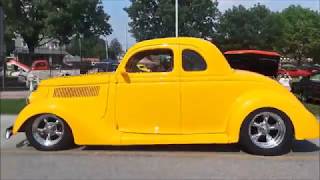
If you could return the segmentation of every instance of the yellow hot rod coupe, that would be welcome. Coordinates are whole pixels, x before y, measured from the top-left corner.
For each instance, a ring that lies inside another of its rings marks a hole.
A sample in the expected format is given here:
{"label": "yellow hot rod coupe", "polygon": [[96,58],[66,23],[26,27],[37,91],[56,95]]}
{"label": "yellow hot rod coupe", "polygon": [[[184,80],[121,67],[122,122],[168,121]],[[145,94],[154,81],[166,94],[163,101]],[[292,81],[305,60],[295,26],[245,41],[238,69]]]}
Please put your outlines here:
{"label": "yellow hot rod coupe", "polygon": [[114,73],[99,73],[95,74],[54,78],[41,81],[38,87],[29,97],[29,103],[19,114],[13,126],[8,128],[6,134],[7,138],[19,132],[25,132],[28,140],[32,146],[40,150],[56,150],[65,148],[74,143],[78,145],[114,145],[179,144],[240,143],[244,150],[250,153],[264,155],[277,155],[289,152],[294,139],[319,138],[319,122],[297,99],[297,98],[273,79],[254,73],[232,69],[221,52],[210,42],[194,38],[167,38],[145,41],[134,45],[127,53]]}

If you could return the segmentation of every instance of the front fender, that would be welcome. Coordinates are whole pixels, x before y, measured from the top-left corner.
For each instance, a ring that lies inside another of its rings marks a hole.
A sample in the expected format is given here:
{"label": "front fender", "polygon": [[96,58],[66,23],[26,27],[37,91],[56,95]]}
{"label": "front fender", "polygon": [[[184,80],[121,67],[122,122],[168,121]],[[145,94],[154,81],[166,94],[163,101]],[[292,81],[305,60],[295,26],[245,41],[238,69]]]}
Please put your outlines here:
{"label": "front fender", "polygon": [[257,90],[253,90],[246,93],[239,97],[232,106],[229,114],[230,114],[227,128],[227,132],[229,137],[229,142],[232,143],[238,142],[239,140],[240,129],[243,122],[248,115],[252,112],[258,109],[263,108],[274,108],[281,111],[287,115],[291,121],[294,129],[296,139],[299,140],[317,138],[319,138],[319,129],[320,125],[316,118],[307,110],[293,94],[288,91]]}
{"label": "front fender", "polygon": [[[71,120],[75,118],[70,114],[65,112],[65,111],[62,105],[58,106],[55,104],[46,100],[40,100],[42,101],[37,101],[31,104],[28,104],[18,115],[14,123],[13,128],[13,135],[17,134],[21,129],[24,124],[29,120],[38,115],[43,114],[53,114],[62,118],[62,119],[69,120],[65,122],[69,125],[70,129],[71,128],[73,135],[78,134],[77,129],[79,129],[75,127],[78,125]],[[78,136],[73,136],[76,137]]]}
{"label": "front fender", "polygon": [[[19,114],[16,119],[12,131],[14,135],[21,131],[21,127],[29,120],[37,115],[50,113],[55,115],[65,120],[65,121],[69,126],[72,132],[73,137],[76,144],[81,145],[90,145],[113,144],[119,144],[120,140],[119,138],[118,131],[114,127],[114,122],[111,117],[107,119],[96,111],[92,112],[96,107],[89,108],[80,103],[78,107],[74,101],[67,102],[55,101],[51,99],[42,99],[38,101],[34,101],[30,104],[25,107]],[[103,113],[105,110],[103,108]]]}

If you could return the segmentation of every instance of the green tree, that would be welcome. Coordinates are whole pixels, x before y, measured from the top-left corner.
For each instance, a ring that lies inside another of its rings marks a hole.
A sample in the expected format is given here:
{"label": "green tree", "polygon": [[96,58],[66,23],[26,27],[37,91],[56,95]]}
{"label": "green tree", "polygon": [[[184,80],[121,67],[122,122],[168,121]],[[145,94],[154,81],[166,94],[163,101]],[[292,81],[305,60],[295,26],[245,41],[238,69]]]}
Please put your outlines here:
{"label": "green tree", "polygon": [[[127,8],[124,9],[128,14],[132,21],[129,23],[130,31],[136,39],[138,41],[149,39],[165,37],[171,37],[175,36],[175,9],[174,0],[131,0],[132,4]],[[184,36],[203,37],[201,38],[210,37],[213,33],[216,25],[216,21],[219,14],[220,13],[217,7],[218,3],[217,1],[207,0],[179,0],[179,35]]]}
{"label": "green tree", "polygon": [[[81,40],[81,56],[83,57],[94,58],[105,59],[106,57],[105,41],[97,36],[91,36],[89,37],[85,37],[82,39]],[[80,56],[80,43],[78,38],[75,38],[70,41],[70,42],[66,47],[67,52],[71,54],[72,55],[76,55]]]}
{"label": "green tree", "polygon": [[110,43],[109,50],[108,49],[110,56],[110,58],[113,59],[117,59],[118,56],[119,58],[119,54],[120,56],[122,52],[123,53],[122,45],[120,43],[117,38],[113,39],[112,39]]}
{"label": "green tree", "polygon": [[75,34],[79,36],[81,33],[84,37],[99,36],[99,35],[106,36],[112,33],[112,29],[109,23],[110,16],[104,12],[102,2],[101,0],[52,0],[47,3],[51,9],[48,14],[47,23],[49,31],[50,36],[59,39],[63,43],[68,43],[71,38]]}
{"label": "green tree", "polygon": [[14,49],[14,43],[13,38],[15,37],[14,35],[14,31],[12,30],[12,26],[8,26],[7,19],[6,17],[4,20],[4,24],[6,25],[4,29],[4,37],[5,49],[6,47],[5,52],[5,56],[8,56]]}
{"label": "green tree", "polygon": [[[6,31],[9,38],[12,37],[12,32],[16,33],[21,35],[28,46],[30,52],[33,53],[35,48],[36,48],[41,40],[45,38],[46,30],[46,22],[47,14],[46,1],[26,0],[1,0],[3,1],[5,16],[5,21],[6,27],[10,32]],[[8,38],[7,41],[8,43]]]}
{"label": "green tree", "polygon": [[6,15],[6,20],[5,18],[6,25],[14,33],[20,34],[28,46],[29,52],[32,54],[35,48],[39,46],[42,39],[47,38],[45,39],[52,38],[59,39],[61,43],[68,43],[74,34],[81,34],[87,37],[91,36],[106,35],[110,34],[112,30],[110,24],[108,23],[109,17],[103,10],[103,8],[101,0],[45,0],[2,0],[4,3],[4,8]]}
{"label": "green tree", "polygon": [[229,9],[220,17],[215,38],[218,42],[219,46],[224,50],[235,49],[257,49],[272,50],[277,49],[277,47],[281,46],[281,40],[279,39],[283,34],[283,20],[278,13],[274,13],[270,11],[267,7],[263,5],[258,4],[253,7],[248,9],[241,5],[235,6],[231,9]]}
{"label": "green tree", "polygon": [[296,6],[292,5],[282,11],[281,15],[285,20],[285,26],[284,31],[285,31],[284,35],[283,40],[285,44],[284,48],[282,50],[283,53],[291,56],[296,59],[298,64],[300,65],[303,59],[309,57],[314,58],[319,63],[320,49],[320,13],[306,8],[302,8],[301,6]]}

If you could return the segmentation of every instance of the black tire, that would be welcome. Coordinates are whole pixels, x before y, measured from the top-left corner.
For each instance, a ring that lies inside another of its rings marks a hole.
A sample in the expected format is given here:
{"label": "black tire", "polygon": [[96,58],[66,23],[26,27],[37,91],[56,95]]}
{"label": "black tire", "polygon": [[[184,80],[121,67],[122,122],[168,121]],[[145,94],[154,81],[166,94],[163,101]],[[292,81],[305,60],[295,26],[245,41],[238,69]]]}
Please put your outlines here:
{"label": "black tire", "polygon": [[[272,108],[261,108],[249,114],[246,118],[242,125],[240,132],[240,144],[243,150],[248,153],[258,155],[271,156],[282,155],[290,152],[291,150],[294,137],[294,132],[292,124],[290,120],[287,115],[280,111]],[[256,145],[250,137],[249,132],[250,124],[253,120],[256,117],[260,114],[266,112],[273,113],[277,115],[282,118],[284,126],[285,126],[285,133],[283,133],[283,138],[277,146],[268,148],[262,148]]]}
{"label": "black tire", "polygon": [[[38,150],[43,151],[52,151],[69,149],[69,148],[73,147],[74,143],[74,141],[71,129],[65,121],[59,117],[56,116],[52,114],[44,114],[37,116],[34,118],[29,120],[26,125],[25,130],[26,135],[27,139],[32,146]],[[63,134],[61,135],[61,139],[56,143],[55,144],[46,146],[38,142],[33,134],[33,132],[32,127],[35,122],[36,121],[40,119],[38,118],[42,118],[44,117],[50,117],[59,119],[62,124],[63,122]]]}

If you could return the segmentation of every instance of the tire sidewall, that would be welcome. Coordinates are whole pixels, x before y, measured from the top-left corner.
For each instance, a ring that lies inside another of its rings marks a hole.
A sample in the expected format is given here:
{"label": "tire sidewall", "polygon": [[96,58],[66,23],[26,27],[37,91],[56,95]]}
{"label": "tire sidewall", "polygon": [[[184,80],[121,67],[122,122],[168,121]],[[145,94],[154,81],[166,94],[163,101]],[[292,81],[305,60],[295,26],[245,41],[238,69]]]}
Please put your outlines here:
{"label": "tire sidewall", "polygon": [[[73,144],[74,143],[73,138],[73,136],[70,128],[66,122],[61,118],[57,116],[50,114],[43,114],[29,120],[27,123],[26,127],[25,132],[27,139],[32,146],[38,150],[44,151],[63,150],[70,148]],[[51,146],[45,146],[37,142],[32,133],[32,126],[34,122],[37,118],[41,118],[41,116],[46,116],[49,115],[53,117],[59,118],[62,122],[64,126],[64,132],[61,140],[57,143]]]}
{"label": "tire sidewall", "polygon": [[[257,110],[256,110],[248,115],[245,120],[241,128],[240,133],[240,143],[244,150],[249,153],[259,155],[272,156],[285,154],[290,152],[292,145],[294,137],[293,134],[293,126],[290,120],[286,114],[278,110],[271,108],[262,108]],[[285,135],[284,138],[281,143],[277,146],[272,148],[261,148],[254,144],[251,139],[249,135],[248,130],[250,126],[250,123],[255,116],[262,112],[270,112],[275,113],[281,117],[284,122],[286,129]]]}

